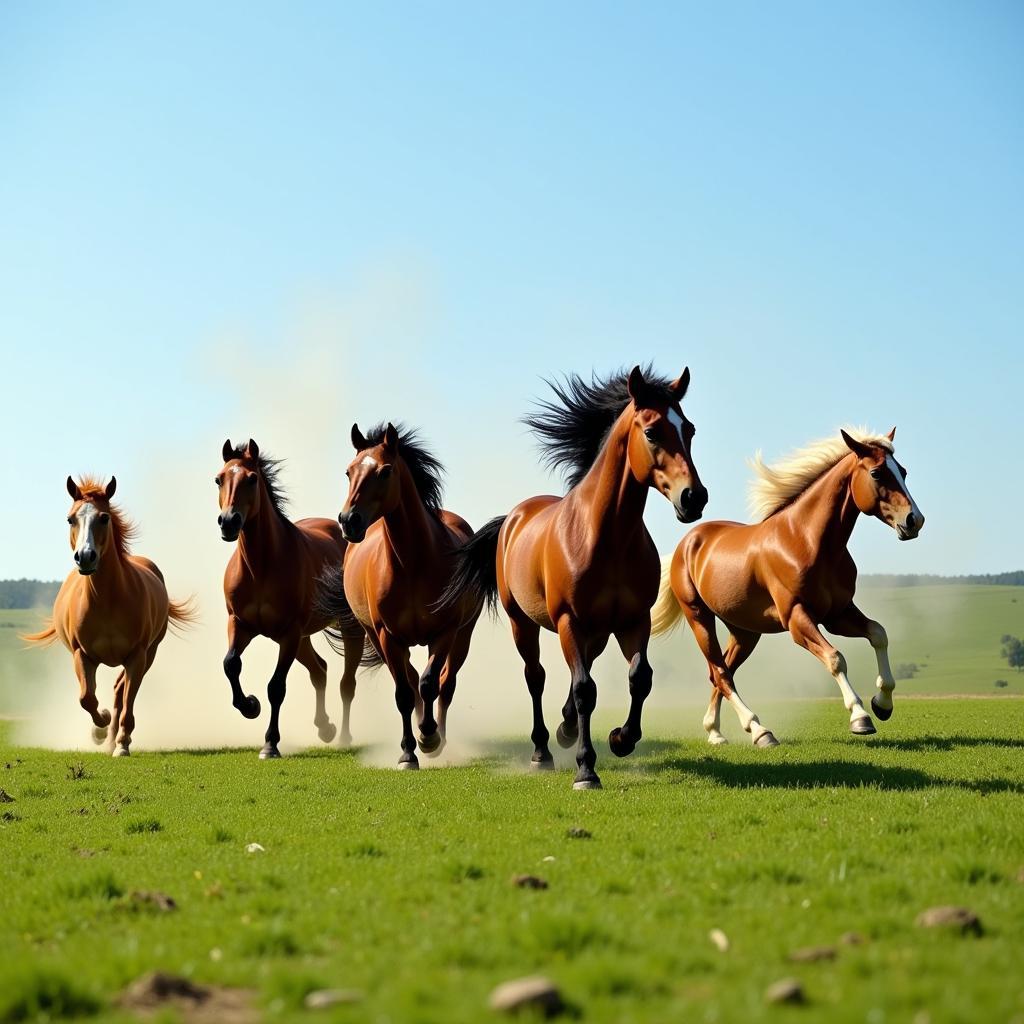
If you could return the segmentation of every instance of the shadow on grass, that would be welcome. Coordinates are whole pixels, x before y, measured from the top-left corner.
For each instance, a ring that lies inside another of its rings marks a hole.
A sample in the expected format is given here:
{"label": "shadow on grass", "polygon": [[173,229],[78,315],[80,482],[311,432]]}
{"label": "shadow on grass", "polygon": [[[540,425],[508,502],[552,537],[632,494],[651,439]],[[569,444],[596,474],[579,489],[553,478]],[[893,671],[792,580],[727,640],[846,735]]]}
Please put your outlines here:
{"label": "shadow on grass", "polygon": [[911,752],[954,751],[960,748],[985,748],[1024,749],[1024,739],[1008,737],[986,736],[935,736],[895,738],[875,737],[863,742],[869,748],[888,749]]}

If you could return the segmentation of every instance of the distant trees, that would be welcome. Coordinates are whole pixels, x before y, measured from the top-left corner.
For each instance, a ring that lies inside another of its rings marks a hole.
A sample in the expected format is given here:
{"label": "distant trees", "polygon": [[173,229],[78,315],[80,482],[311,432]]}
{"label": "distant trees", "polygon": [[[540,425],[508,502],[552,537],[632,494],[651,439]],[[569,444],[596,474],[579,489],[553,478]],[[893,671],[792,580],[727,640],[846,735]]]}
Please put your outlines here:
{"label": "distant trees", "polygon": [[1024,667],[1024,642],[1018,638],[1007,634],[1002,636],[1001,641],[1002,645],[1001,656],[1006,659],[1010,667],[1015,668],[1019,673]]}
{"label": "distant trees", "polygon": [[31,579],[20,579],[16,580],[0,580],[0,609],[26,609],[51,605],[55,598],[60,585],[58,582],[50,582]]}

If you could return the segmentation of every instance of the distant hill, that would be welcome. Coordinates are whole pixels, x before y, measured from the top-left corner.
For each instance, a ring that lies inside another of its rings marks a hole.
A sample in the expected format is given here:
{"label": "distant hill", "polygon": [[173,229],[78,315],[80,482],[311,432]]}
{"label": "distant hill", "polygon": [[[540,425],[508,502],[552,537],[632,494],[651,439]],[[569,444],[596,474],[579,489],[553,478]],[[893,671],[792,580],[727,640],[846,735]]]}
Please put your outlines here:
{"label": "distant hill", "polygon": [[61,585],[60,581],[43,581],[27,579],[0,580],[0,609],[27,609],[51,606]]}
{"label": "distant hill", "polygon": [[950,576],[927,574],[914,575],[878,574],[862,574],[859,578],[860,582],[890,586],[953,585],[959,584],[979,585],[1024,586],[1024,569],[994,574],[985,574]]}

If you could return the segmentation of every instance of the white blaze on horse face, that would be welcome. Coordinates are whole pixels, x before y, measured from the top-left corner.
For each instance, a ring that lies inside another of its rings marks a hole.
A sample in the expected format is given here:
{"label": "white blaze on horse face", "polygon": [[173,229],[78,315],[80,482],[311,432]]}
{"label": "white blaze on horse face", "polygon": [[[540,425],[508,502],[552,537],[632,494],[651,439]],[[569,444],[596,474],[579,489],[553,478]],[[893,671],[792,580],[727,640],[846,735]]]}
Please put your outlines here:
{"label": "white blaze on horse face", "polygon": [[96,506],[90,503],[83,503],[77,514],[78,524],[78,536],[75,554],[80,555],[85,552],[95,550],[95,544],[93,534],[95,524],[98,514]]}
{"label": "white blaze on horse face", "polygon": [[669,408],[667,416],[668,420],[676,429],[685,451],[685,439],[683,430],[684,422],[680,414],[674,408]]}
{"label": "white blaze on horse face", "polygon": [[908,500],[910,504],[910,512],[918,522],[922,521],[923,517],[913,497],[907,488],[905,479],[893,455],[888,453],[885,460],[888,468],[894,476]]}
{"label": "white blaze on horse face", "polygon": [[377,461],[370,455],[365,455],[360,461],[360,465],[362,465],[376,468],[378,465]]}

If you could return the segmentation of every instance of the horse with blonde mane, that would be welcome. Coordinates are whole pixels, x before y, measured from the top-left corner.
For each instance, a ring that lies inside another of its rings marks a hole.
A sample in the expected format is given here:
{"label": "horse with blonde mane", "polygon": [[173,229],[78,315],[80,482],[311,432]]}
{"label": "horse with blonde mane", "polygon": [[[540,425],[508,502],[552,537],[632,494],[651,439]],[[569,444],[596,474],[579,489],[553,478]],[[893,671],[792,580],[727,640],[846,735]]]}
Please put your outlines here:
{"label": "horse with blonde mane", "polygon": [[[106,741],[113,756],[129,756],[135,723],[134,706],[143,678],[150,668],[169,625],[188,626],[196,620],[191,602],[174,602],[169,599],[162,573],[150,559],[131,554],[129,545],[137,529],[111,501],[117,488],[115,476],[105,486],[98,480],[84,477],[78,484],[69,476],[65,484],[73,502],[67,517],[76,568],[66,578],[56,598],[50,622],[42,631],[21,638],[30,643],[46,647],[59,639],[71,653],[80,690],[79,701],[94,723],[93,738],[98,745]],[[96,672],[100,665],[122,668],[115,682],[113,712],[100,708],[96,693]]]}
{"label": "horse with blonde mane", "polygon": [[[871,707],[881,721],[892,716],[895,682],[889,665],[887,633],[879,623],[866,617],[854,603],[857,569],[846,545],[861,514],[875,517],[894,529],[900,541],[917,538],[925,520],[906,486],[906,471],[894,456],[895,428],[885,437],[847,430],[799,451],[778,465],[766,467],[758,454],[752,465],[757,475],[751,489],[752,504],[761,521],[751,525],[718,521],[704,523],[689,532],[663,564],[662,583],[653,615],[653,634],[668,633],[684,614],[709,667],[712,697],[703,722],[710,744],[726,743],[720,729],[721,699],[727,698],[756,746],[776,746],[777,740],[738,696],[733,677],[764,634],[788,631],[795,643],[816,655],[836,681],[850,716],[850,731],[857,735],[875,734],[875,725],[849,681],[845,657],[820,633],[819,624],[834,635],[867,638],[876,653],[878,675]],[[723,654],[715,630],[716,616],[729,628],[730,638]]]}

